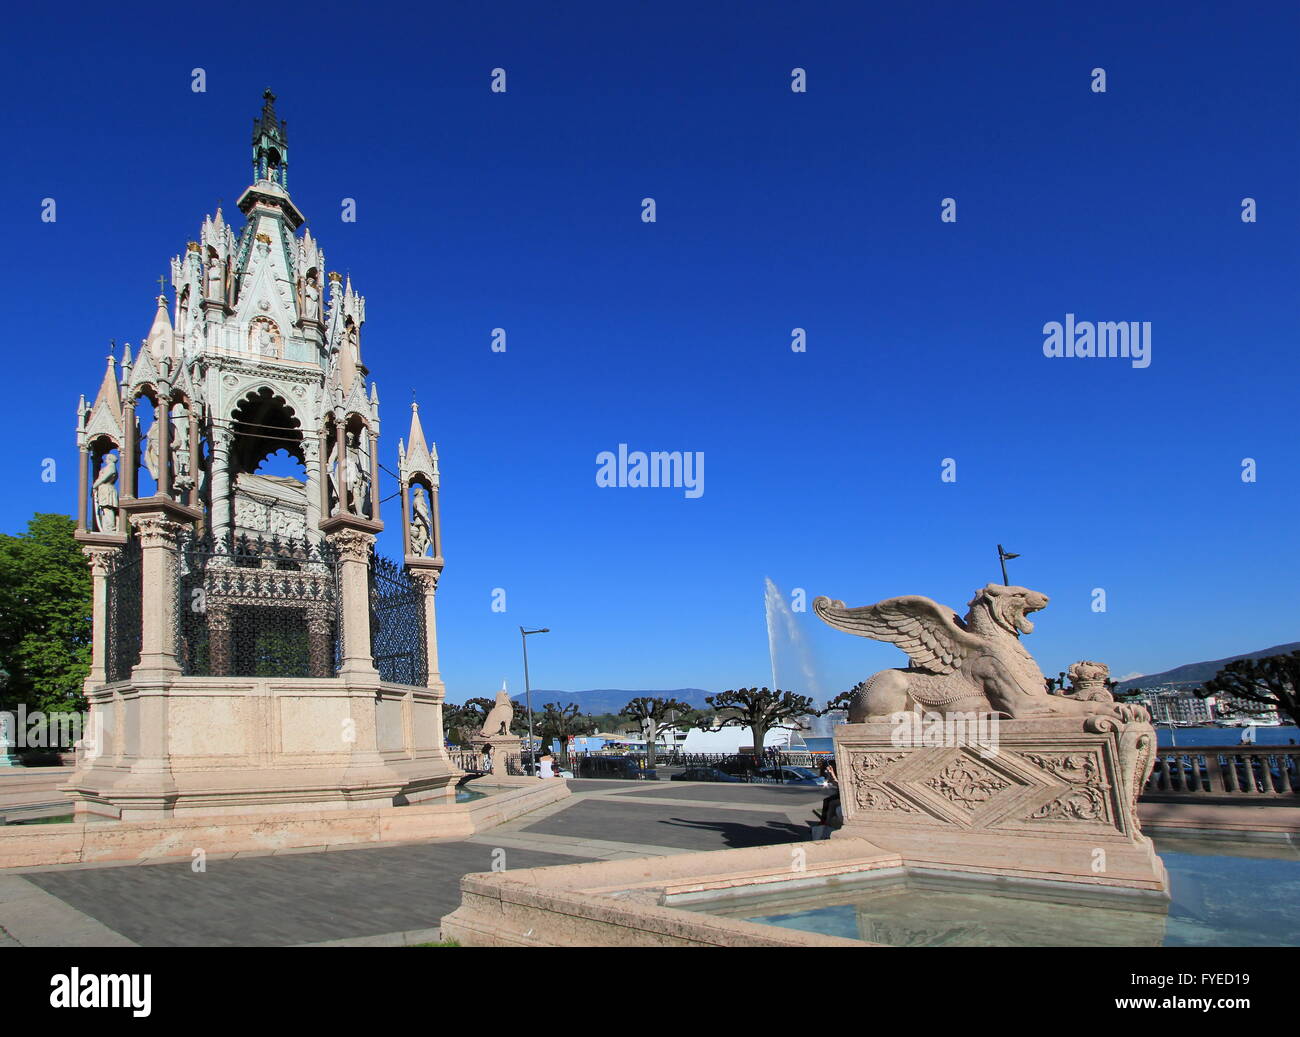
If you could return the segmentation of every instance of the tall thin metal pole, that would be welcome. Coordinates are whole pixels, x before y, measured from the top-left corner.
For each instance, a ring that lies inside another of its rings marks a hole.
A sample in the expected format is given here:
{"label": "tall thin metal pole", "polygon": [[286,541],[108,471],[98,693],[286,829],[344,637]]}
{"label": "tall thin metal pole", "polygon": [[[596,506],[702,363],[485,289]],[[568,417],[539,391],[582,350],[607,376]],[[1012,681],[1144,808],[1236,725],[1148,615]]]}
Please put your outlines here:
{"label": "tall thin metal pole", "polygon": [[1006,557],[1002,544],[997,545],[1003,580],[1003,586],[1009,586],[1009,582],[1005,564]]}
{"label": "tall thin metal pole", "polygon": [[526,641],[526,632],[523,626],[520,627],[525,676],[526,703],[528,716],[529,751],[534,764],[536,764],[534,744],[533,713],[531,706],[531,700]]}

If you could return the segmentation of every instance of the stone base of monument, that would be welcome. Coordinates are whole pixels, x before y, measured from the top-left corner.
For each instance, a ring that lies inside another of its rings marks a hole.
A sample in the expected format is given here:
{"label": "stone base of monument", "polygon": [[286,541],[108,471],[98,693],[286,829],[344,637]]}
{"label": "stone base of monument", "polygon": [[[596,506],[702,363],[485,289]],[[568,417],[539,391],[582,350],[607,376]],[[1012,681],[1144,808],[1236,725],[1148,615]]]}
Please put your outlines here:
{"label": "stone base of monument", "polygon": [[957,730],[951,722],[930,729],[890,721],[843,725],[835,730],[836,767],[841,789],[844,824],[834,839],[860,838],[901,855],[910,867],[934,867],[978,875],[1140,891],[1168,898],[1168,881],[1164,865],[1141,830],[1135,803],[1155,761],[1156,735],[1149,722],[1122,722],[1106,715],[1017,721],[1003,720],[967,728],[979,730],[979,740],[945,737]]}
{"label": "stone base of monument", "polygon": [[320,809],[245,811],[230,815],[161,816],[134,821],[76,820],[66,823],[0,828],[0,869],[105,862],[152,862],[170,859],[193,860],[200,849],[208,860],[231,856],[437,840],[461,840],[567,798],[571,794],[565,782],[531,782],[525,787],[484,777],[475,782],[493,794],[462,804],[447,798],[405,806],[358,806],[345,810]]}
{"label": "stone base of monument", "polygon": [[383,683],[363,684],[346,679],[175,677],[155,683],[125,681],[88,688],[92,719],[74,773],[62,789],[72,797],[76,819],[148,821],[164,818],[226,817],[259,812],[318,814],[451,801],[463,772],[451,762],[441,742],[440,707],[443,689]]}
{"label": "stone base of monument", "polygon": [[[491,775],[495,778],[505,778],[510,776],[510,759],[518,761],[520,754],[521,738],[513,735],[498,735],[474,741],[474,746],[479,752],[490,751],[491,757]],[[514,776],[523,776],[522,773]]]}

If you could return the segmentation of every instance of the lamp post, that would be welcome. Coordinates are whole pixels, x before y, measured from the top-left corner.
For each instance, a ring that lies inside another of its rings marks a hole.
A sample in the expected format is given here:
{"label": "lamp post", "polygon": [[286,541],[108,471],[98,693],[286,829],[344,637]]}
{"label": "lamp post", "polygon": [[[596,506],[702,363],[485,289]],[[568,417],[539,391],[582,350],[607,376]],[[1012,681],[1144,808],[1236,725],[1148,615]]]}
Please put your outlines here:
{"label": "lamp post", "polygon": [[1018,558],[1019,554],[1005,551],[1002,545],[998,543],[997,548],[1001,567],[1004,586],[1009,586],[1009,582],[1005,562],[1010,559]]}
{"label": "lamp post", "polygon": [[529,678],[526,637],[531,634],[544,633],[549,632],[549,628],[542,628],[535,630],[526,630],[522,625],[520,627],[525,677],[526,704],[528,715],[529,750],[535,766],[536,762],[536,755],[533,745],[534,736],[533,721],[533,712],[531,706],[531,694]]}

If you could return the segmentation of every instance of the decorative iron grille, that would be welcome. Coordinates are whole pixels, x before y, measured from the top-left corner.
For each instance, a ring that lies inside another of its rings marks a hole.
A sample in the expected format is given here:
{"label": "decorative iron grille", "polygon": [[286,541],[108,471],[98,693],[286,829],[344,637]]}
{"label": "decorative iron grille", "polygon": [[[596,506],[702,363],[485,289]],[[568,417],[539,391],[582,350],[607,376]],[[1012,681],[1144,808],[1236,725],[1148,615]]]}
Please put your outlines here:
{"label": "decorative iron grille", "polygon": [[138,537],[131,535],[118,553],[107,576],[107,615],[105,653],[106,680],[112,682],[128,679],[140,656],[142,644],[142,576],[141,551]]}
{"label": "decorative iron grille", "polygon": [[339,572],[336,552],[329,543],[306,540],[237,536],[228,541],[216,541],[210,535],[183,540],[179,560],[176,652],[183,674],[198,676],[274,677],[333,677],[337,671],[341,637]]}
{"label": "decorative iron grille", "polygon": [[383,681],[423,687],[426,679],[426,645],[423,595],[405,568],[384,557],[372,554],[370,568],[371,646],[374,663]]}

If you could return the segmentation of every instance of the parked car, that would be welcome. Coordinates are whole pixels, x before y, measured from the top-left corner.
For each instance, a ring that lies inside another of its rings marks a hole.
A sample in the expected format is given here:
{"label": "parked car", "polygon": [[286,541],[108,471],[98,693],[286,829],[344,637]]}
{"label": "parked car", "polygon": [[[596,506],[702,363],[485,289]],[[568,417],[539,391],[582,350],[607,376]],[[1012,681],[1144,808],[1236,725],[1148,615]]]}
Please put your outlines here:
{"label": "parked car", "polygon": [[771,784],[778,784],[808,787],[827,787],[828,780],[809,768],[790,766],[762,768],[753,779],[754,783]]}
{"label": "parked car", "polygon": [[745,779],[725,772],[715,767],[690,767],[679,773],[672,775],[670,780],[723,782],[736,783],[743,783]]}
{"label": "parked car", "polygon": [[639,759],[628,756],[608,756],[592,755],[583,758],[580,765],[580,776],[584,778],[594,778],[644,780],[657,780],[656,772],[643,767]]}

